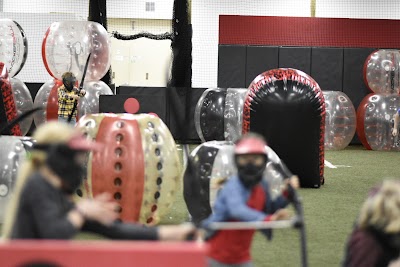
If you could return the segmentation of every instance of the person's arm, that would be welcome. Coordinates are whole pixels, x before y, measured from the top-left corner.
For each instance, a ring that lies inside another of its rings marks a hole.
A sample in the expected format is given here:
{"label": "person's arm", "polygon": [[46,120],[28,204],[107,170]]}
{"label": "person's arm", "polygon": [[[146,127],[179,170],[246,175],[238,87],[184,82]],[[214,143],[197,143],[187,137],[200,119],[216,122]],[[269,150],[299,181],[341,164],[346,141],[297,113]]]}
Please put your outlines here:
{"label": "person's arm", "polygon": [[247,204],[248,200],[244,190],[240,187],[239,180],[234,183],[228,184],[231,186],[225,186],[220,193],[223,194],[223,201],[225,202],[220,204],[226,205],[226,208],[231,218],[241,221],[259,221],[268,220],[270,216],[260,211],[250,208]]}
{"label": "person's arm", "polygon": [[111,239],[126,240],[159,240],[158,233],[158,228],[154,227],[147,227],[142,225],[136,224],[128,224],[124,223],[116,222],[108,226],[104,225],[92,220],[87,220],[82,228],[82,231],[86,231],[98,234]]}
{"label": "person's arm", "polygon": [[111,239],[126,240],[148,240],[179,241],[186,240],[191,234],[194,235],[196,230],[194,225],[190,224],[172,225],[167,225],[155,227],[148,227],[144,225],[128,223],[115,222],[112,224],[107,226],[91,220],[87,220],[82,229],[84,231],[88,231],[94,233],[99,234]]}

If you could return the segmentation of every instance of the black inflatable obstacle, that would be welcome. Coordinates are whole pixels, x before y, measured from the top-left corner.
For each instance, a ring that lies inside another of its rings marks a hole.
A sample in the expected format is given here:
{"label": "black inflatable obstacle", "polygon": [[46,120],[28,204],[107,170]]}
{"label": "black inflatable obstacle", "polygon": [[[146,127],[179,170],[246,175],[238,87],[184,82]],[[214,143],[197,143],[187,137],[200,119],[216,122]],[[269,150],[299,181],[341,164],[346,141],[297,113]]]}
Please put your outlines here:
{"label": "black inflatable obstacle", "polygon": [[293,69],[274,69],[261,74],[249,85],[249,93],[245,100],[243,120],[243,133],[250,131],[262,134],[266,139],[269,145],[279,156],[293,173],[299,176],[301,186],[318,188],[323,183],[324,159],[325,104],[322,92],[317,83],[309,76],[301,71]]}

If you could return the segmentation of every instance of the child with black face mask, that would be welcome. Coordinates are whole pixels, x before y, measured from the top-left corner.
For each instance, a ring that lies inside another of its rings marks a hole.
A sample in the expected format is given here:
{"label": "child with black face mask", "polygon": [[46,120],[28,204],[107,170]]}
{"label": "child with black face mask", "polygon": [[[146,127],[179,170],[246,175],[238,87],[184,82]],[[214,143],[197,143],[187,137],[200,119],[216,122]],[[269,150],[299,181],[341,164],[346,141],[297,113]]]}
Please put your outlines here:
{"label": "child with black face mask", "polygon": [[[234,150],[235,156],[235,162],[238,172],[237,176],[230,177],[218,194],[213,210],[213,214],[201,223],[202,227],[206,228],[214,222],[228,222],[241,221],[245,222],[260,221],[273,221],[287,218],[290,214],[283,208],[287,206],[289,202],[284,195],[280,196],[273,200],[269,194],[269,186],[263,175],[268,159],[266,144],[262,137],[256,134],[248,134],[243,137],[237,143]],[[232,266],[239,267],[246,267],[253,266],[251,261],[250,252],[251,243],[255,230],[221,230],[213,233],[208,240],[210,246],[209,259],[209,266],[214,267]],[[290,182],[294,188],[298,188],[298,180],[294,177]],[[270,238],[270,231],[263,231]]]}
{"label": "child with black face mask", "polygon": [[[62,76],[63,85],[58,88],[58,121],[63,122],[69,123],[73,125],[76,123],[77,109],[73,109],[75,101],[77,101],[86,94],[86,90],[79,90],[75,85],[77,80],[75,76],[72,72],[65,72]],[[71,116],[71,121],[68,121],[69,116]]]}
{"label": "child with black face mask", "polygon": [[85,158],[87,151],[99,149],[99,145],[86,139],[70,125],[57,122],[49,122],[37,128],[33,136],[35,143],[29,157],[19,171],[12,199],[9,204],[2,231],[4,239],[68,239],[72,238],[80,231],[86,231],[96,233],[112,239],[167,240],[183,240],[194,232],[194,227],[190,225],[177,225],[153,227],[147,227],[137,224],[130,224],[117,222],[118,214],[118,204],[114,202],[108,194],[101,194],[93,199],[82,198],[78,202],[73,201],[73,193],[81,184],[85,170]]}

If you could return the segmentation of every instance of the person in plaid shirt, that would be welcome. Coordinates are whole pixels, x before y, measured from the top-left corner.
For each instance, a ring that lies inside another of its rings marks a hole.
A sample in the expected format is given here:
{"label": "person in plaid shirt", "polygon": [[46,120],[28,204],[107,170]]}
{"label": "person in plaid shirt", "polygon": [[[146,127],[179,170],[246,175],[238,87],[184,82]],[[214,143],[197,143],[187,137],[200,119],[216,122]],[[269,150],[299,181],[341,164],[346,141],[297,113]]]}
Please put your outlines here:
{"label": "person in plaid shirt", "polygon": [[76,82],[76,76],[71,72],[66,72],[62,75],[63,85],[58,88],[58,120],[62,122],[69,123],[73,125],[76,123],[77,109],[75,109],[70,122],[68,122],[68,118],[73,110],[74,102],[77,101],[86,94],[85,90],[80,90],[74,86]]}

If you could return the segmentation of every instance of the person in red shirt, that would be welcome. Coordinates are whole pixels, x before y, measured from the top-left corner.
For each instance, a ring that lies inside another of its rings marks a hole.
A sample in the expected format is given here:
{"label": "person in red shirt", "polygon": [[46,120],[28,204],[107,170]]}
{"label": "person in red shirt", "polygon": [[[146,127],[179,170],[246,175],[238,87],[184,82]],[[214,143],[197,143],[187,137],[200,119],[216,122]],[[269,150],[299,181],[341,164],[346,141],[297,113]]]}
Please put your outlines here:
{"label": "person in red shirt", "polygon": [[[214,222],[229,222],[240,221],[244,222],[261,221],[273,221],[287,218],[289,214],[284,208],[289,202],[286,193],[273,200],[270,195],[268,182],[262,177],[268,160],[268,156],[265,142],[261,136],[254,134],[247,134],[235,145],[235,163],[238,170],[238,174],[230,178],[219,191],[214,205],[213,212],[207,219],[200,223],[206,229]],[[245,267],[253,266],[251,260],[250,252],[251,244],[255,230],[221,230],[216,232],[212,232],[207,241],[210,247],[209,254],[209,266],[214,267],[222,267],[226,266]],[[298,188],[298,177],[294,177],[288,180],[294,188]],[[270,238],[271,231],[266,230],[261,231]]]}

